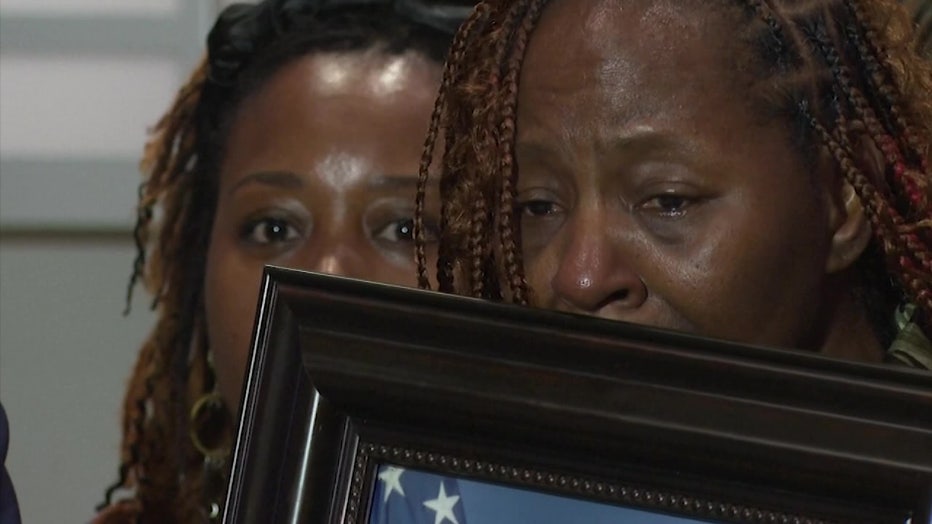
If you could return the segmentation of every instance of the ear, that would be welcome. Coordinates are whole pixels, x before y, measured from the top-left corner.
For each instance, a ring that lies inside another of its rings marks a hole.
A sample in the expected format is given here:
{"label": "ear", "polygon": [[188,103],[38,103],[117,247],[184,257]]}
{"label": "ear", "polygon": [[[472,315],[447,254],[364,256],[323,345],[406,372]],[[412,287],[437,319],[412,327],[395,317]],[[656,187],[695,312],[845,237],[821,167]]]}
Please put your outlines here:
{"label": "ear", "polygon": [[[856,191],[849,182],[842,178],[834,196],[831,220],[833,231],[831,250],[826,263],[826,271],[830,273],[841,271],[851,266],[862,254],[871,240],[872,232],[870,223]],[[854,161],[869,179],[876,180],[884,178],[885,160],[881,151],[859,123],[852,123],[850,140],[860,154]]]}
{"label": "ear", "polygon": [[826,272],[831,273],[843,270],[851,266],[861,255],[867,247],[872,237],[872,232],[870,224],[859,198],[854,189],[848,182],[843,181],[841,191],[841,198],[833,212],[832,222],[834,231],[831,241],[831,248],[826,264]]}

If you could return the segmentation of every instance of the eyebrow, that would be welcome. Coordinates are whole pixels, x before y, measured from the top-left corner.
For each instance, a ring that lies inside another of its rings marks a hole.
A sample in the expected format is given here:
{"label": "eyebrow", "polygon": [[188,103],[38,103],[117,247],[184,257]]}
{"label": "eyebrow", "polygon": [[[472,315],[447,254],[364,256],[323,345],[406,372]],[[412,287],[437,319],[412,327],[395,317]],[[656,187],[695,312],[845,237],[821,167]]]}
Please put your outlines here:
{"label": "eyebrow", "polygon": [[[643,131],[604,140],[599,145],[599,150],[606,153],[621,152],[635,148],[645,148],[649,151],[680,151],[684,150],[691,152],[695,147],[689,142],[668,134],[649,131]],[[521,155],[530,155],[545,159],[553,159],[559,156],[559,148],[537,139],[516,142],[515,153]]]}
{"label": "eyebrow", "polygon": [[[305,188],[305,182],[299,174],[289,171],[263,171],[248,174],[240,179],[229,189],[228,193],[232,194],[246,186],[257,184],[281,189],[292,190]],[[393,174],[372,176],[366,185],[371,189],[395,189],[400,188],[404,189],[415,188],[418,182],[418,174]]]}
{"label": "eyebrow", "polygon": [[264,185],[284,189],[299,189],[304,187],[304,182],[300,176],[294,172],[284,171],[263,171],[248,174],[240,179],[230,188],[229,193],[231,194],[246,186],[254,184]]}
{"label": "eyebrow", "polygon": [[380,189],[385,188],[409,188],[416,187],[418,180],[418,174],[406,174],[381,175],[372,177],[367,184],[370,188],[376,188]]}
{"label": "eyebrow", "polygon": [[633,147],[646,147],[650,150],[672,150],[691,149],[689,142],[682,140],[681,138],[662,133],[648,131],[633,134],[616,138],[607,142],[606,150],[613,151],[618,151],[632,148]]}
{"label": "eyebrow", "polygon": [[555,154],[554,148],[542,141],[535,140],[521,141],[520,140],[515,142],[515,155],[525,155],[546,156]]}

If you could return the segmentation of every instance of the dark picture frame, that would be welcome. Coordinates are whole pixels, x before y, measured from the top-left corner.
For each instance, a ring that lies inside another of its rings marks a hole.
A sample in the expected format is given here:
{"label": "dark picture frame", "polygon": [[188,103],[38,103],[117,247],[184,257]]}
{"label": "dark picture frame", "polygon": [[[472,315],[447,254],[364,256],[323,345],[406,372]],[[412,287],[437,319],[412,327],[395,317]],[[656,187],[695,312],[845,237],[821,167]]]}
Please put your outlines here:
{"label": "dark picture frame", "polygon": [[743,522],[865,522],[926,524],[932,517],[932,374],[916,370],[842,361],[802,352],[747,346],[640,326],[273,267],[266,269],[223,522],[368,523],[378,467],[385,464],[506,486],[706,521]]}

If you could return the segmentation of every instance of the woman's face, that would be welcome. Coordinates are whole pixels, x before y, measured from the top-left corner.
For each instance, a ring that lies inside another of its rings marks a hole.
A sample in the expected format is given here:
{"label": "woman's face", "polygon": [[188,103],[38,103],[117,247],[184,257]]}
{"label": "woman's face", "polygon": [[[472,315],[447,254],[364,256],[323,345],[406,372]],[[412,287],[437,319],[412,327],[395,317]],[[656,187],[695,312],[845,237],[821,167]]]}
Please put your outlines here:
{"label": "woman's face", "polygon": [[827,169],[811,170],[794,147],[785,123],[765,117],[749,94],[756,86],[735,71],[749,65],[732,49],[736,44],[735,20],[693,1],[684,9],[683,1],[554,0],[545,12],[530,42],[521,77],[516,150],[522,211],[522,236],[529,281],[541,306],[753,343],[791,347],[819,346],[829,336],[815,328],[823,322],[831,277],[856,259],[838,249],[846,218],[841,185]]}
{"label": "woman's face", "polygon": [[221,393],[231,410],[236,410],[241,393],[263,265],[272,264],[400,285],[416,285],[416,269],[413,259],[412,222],[419,159],[440,77],[440,66],[415,53],[392,56],[372,51],[366,52],[312,54],[280,69],[262,88],[242,103],[230,129],[225,156],[220,169],[217,209],[208,250],[205,290],[208,333]]}

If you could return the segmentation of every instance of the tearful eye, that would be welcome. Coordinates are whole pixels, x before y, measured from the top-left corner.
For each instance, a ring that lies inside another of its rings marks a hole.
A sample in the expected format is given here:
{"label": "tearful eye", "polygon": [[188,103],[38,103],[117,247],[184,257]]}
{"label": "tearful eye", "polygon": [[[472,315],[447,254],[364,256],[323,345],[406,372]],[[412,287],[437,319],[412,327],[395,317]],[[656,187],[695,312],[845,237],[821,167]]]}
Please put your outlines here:
{"label": "tearful eye", "polygon": [[559,205],[555,202],[541,199],[536,199],[519,203],[518,210],[522,216],[539,217],[553,215],[560,211]]}
{"label": "tearful eye", "polygon": [[648,199],[641,207],[645,209],[666,217],[678,217],[684,214],[693,201],[686,197],[674,194],[662,194]]}
{"label": "tearful eye", "polygon": [[276,218],[263,218],[247,224],[244,230],[245,238],[250,242],[259,245],[270,245],[290,242],[300,237],[300,235],[296,228],[290,224],[287,220]]}

